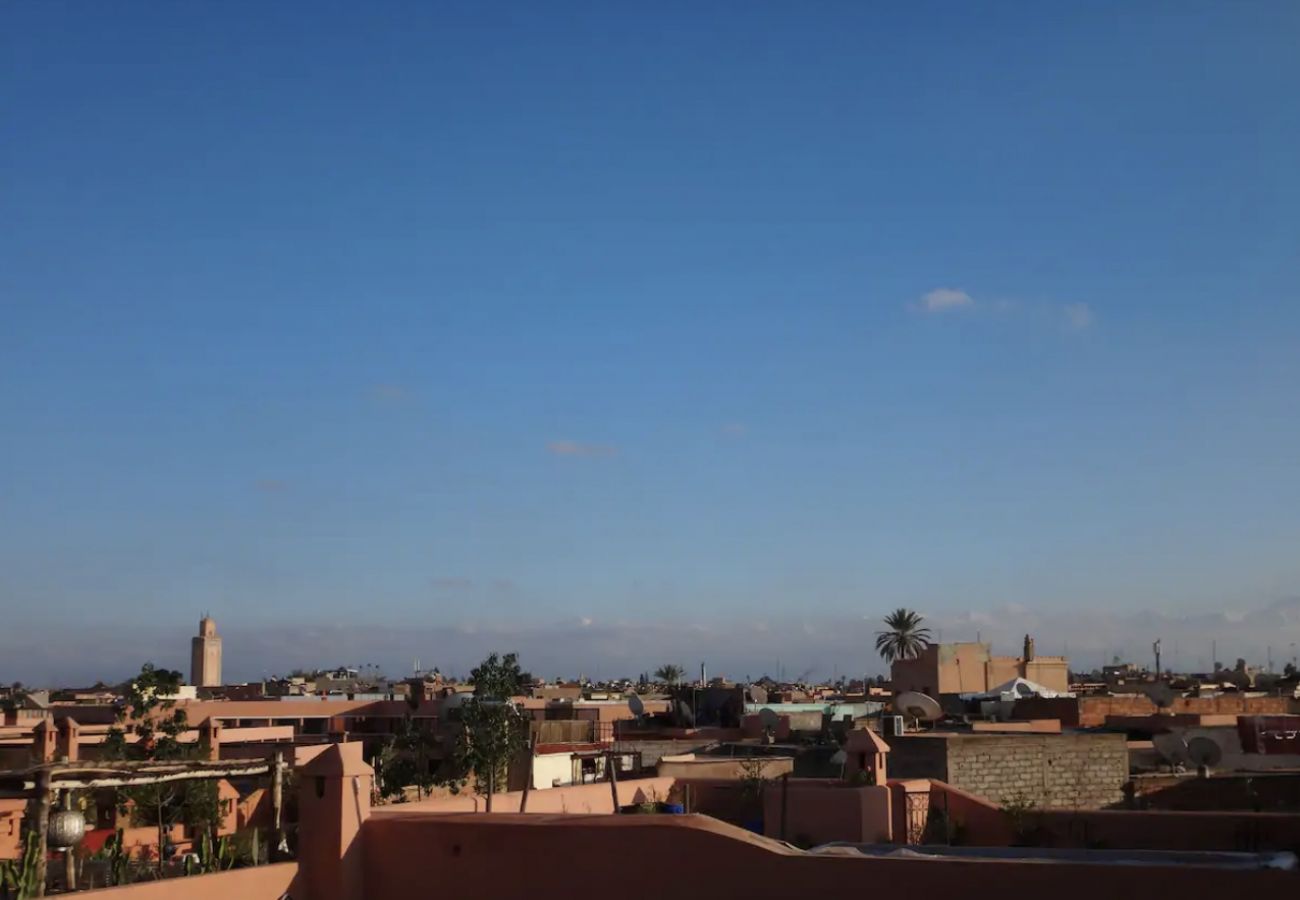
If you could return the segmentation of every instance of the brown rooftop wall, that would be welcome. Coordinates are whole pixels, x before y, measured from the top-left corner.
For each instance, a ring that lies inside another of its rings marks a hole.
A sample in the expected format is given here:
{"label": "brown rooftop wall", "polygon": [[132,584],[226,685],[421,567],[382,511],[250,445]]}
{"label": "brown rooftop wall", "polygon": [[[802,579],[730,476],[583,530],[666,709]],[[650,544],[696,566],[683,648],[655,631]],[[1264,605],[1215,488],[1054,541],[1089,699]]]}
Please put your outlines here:
{"label": "brown rooftop wall", "polygon": [[1094,810],[1090,811],[1031,811],[1024,815],[1025,843],[1044,846],[1259,852],[1268,851],[1300,851],[1300,815],[1283,813]]}
{"label": "brown rooftop wall", "polygon": [[109,900],[235,900],[280,900],[287,896],[299,897],[297,879],[298,865],[295,861],[270,865],[239,869],[214,874],[171,879],[96,890],[87,896]]}
{"label": "brown rooftop wall", "polygon": [[[366,900],[473,897],[477,900],[584,900],[613,895],[622,900],[741,897],[751,900],[788,900],[792,896],[852,897],[862,895],[995,897],[1048,895],[1055,900],[1088,900],[1156,894],[1194,900],[1240,896],[1286,896],[1295,889],[1295,874],[1275,871],[1233,871],[1187,866],[1029,864],[988,860],[924,859],[886,859],[803,853],[700,816],[450,816],[373,817],[363,828]],[[557,866],[571,865],[570,877],[556,877]]]}
{"label": "brown rooftop wall", "polygon": [[[1133,695],[1093,696],[1074,698],[1027,698],[1016,702],[1012,713],[1015,719],[1059,718],[1065,727],[1099,727],[1105,724],[1107,717],[1137,717],[1154,715],[1161,711],[1146,695]],[[1226,694],[1213,697],[1177,698],[1169,709],[1170,713],[1202,715],[1284,714],[1297,708],[1297,701],[1284,697],[1254,697]]]}
{"label": "brown rooftop wall", "polygon": [[929,814],[938,813],[949,821],[954,843],[975,846],[1006,846],[1012,844],[1043,847],[1186,851],[1267,852],[1300,850],[1300,815],[1276,813],[1144,810],[1056,810],[1028,809],[1012,814],[976,796],[933,781],[929,790]]}

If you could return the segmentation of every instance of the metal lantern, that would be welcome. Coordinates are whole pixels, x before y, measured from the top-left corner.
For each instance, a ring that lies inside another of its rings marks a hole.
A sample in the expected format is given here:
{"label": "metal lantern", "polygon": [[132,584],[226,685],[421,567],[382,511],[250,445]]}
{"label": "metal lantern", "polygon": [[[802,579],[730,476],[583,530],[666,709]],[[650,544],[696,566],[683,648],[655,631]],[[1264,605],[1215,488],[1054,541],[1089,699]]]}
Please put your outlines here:
{"label": "metal lantern", "polygon": [[62,849],[68,848],[78,845],[84,837],[86,829],[86,822],[82,812],[78,810],[65,810],[52,811],[49,818],[48,841],[52,847]]}

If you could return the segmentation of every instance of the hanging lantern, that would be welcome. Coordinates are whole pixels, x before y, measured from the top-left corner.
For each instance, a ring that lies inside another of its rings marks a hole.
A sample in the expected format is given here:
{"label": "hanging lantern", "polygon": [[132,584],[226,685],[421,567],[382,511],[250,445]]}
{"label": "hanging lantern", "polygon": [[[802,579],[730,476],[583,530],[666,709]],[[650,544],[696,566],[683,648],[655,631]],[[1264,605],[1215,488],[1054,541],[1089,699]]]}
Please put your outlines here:
{"label": "hanging lantern", "polygon": [[78,845],[84,837],[86,829],[86,822],[82,812],[78,810],[58,810],[50,814],[48,833],[48,841],[51,846],[58,849],[65,849]]}

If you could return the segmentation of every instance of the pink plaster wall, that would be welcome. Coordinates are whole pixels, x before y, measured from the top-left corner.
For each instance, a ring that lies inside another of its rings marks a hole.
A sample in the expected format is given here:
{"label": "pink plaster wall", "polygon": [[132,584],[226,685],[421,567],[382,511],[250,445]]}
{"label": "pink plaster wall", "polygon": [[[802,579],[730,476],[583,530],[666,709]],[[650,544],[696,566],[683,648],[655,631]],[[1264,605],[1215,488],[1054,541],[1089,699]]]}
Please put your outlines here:
{"label": "pink plaster wall", "polygon": [[87,896],[109,900],[208,900],[279,900],[288,892],[296,897],[298,865],[295,861],[240,869],[214,874],[164,880],[96,890]]}
{"label": "pink plaster wall", "polygon": [[[527,813],[573,814],[606,813],[612,812],[612,800],[608,782],[529,791]],[[439,812],[484,812],[485,798],[464,790],[460,795],[376,807],[376,812],[399,814]],[[665,801],[674,790],[675,779],[667,777],[618,781],[619,805],[628,805],[660,799]],[[518,813],[522,792],[515,791],[496,794],[493,798],[493,814]]]}
{"label": "pink plaster wall", "polygon": [[376,815],[363,828],[366,900],[437,900],[448,897],[473,897],[477,900],[586,900],[615,892],[621,900],[740,897],[750,900],[788,900],[793,896],[853,897],[863,895],[998,897],[1049,896],[1056,900],[1095,900],[1099,897],[1173,896],[1183,900],[1217,900],[1238,896],[1287,896],[1294,891],[1295,874],[1281,871],[1235,871],[1183,866],[1101,866],[1069,863],[1038,865],[987,860],[885,859],[803,853],[702,816],[564,816]]}
{"label": "pink plaster wall", "polygon": [[[890,790],[884,786],[852,786],[840,780],[801,779],[772,783],[764,793],[764,830],[766,835],[809,846],[836,841],[859,843],[878,843],[891,841],[892,830]],[[781,832],[781,814],[784,791],[789,791],[784,796],[785,814],[784,836]]]}

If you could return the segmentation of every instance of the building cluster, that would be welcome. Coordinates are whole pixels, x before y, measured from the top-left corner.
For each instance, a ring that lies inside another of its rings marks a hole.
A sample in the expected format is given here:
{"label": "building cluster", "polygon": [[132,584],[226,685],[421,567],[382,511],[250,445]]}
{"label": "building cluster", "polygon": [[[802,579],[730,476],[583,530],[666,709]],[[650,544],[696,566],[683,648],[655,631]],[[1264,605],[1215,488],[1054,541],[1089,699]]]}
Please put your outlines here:
{"label": "building cluster", "polygon": [[[52,889],[108,883],[142,864],[178,878],[201,864],[212,838],[259,848],[208,879],[168,880],[169,896],[374,900],[423,895],[427,877],[451,894],[484,897],[619,894],[656,897],[670,880],[675,894],[767,897],[895,884],[909,890],[968,889],[976,871],[1002,891],[1050,889],[1072,897],[1158,884],[1185,897],[1294,891],[1300,884],[1293,853],[1300,848],[1300,702],[1285,682],[1261,692],[1232,680],[1157,678],[1134,666],[1116,665],[1078,681],[1064,657],[1038,656],[1028,636],[1020,657],[995,656],[986,643],[931,644],[892,665],[891,679],[816,685],[712,678],[527,684],[497,705],[510,710],[518,737],[491,772],[465,771],[461,783],[443,777],[475,740],[474,687],[432,672],[394,681],[355,667],[299,674],[254,685],[221,684],[221,638],[206,615],[193,642],[191,683],[166,696],[166,708],[185,712],[175,741],[194,750],[184,758],[189,777],[215,781],[220,816],[200,829],[182,820],[147,824],[113,783],[163,776],[113,755],[127,692],[105,686],[73,691],[9,691],[0,733],[0,858],[18,866],[41,817],[62,806],[81,813],[87,833],[74,849],[60,851],[41,838],[42,878]],[[589,864],[562,885],[542,871],[579,853]],[[625,865],[632,858],[656,859],[671,871],[632,875]],[[121,900],[149,900],[145,885],[118,889]],[[672,882],[676,870],[698,874]]]}

